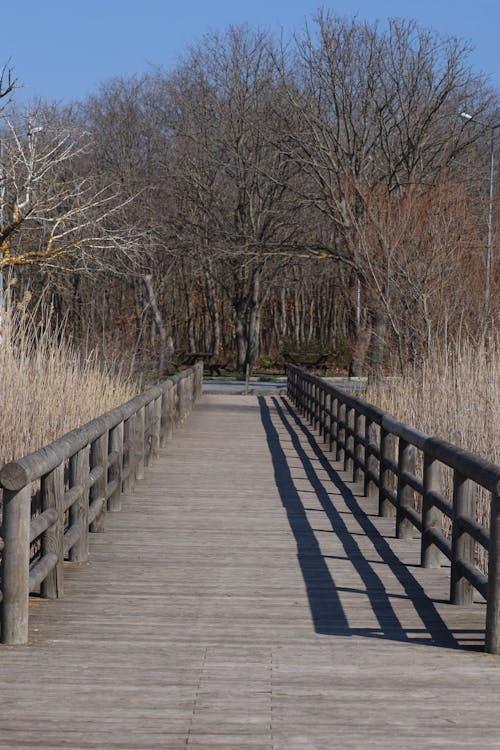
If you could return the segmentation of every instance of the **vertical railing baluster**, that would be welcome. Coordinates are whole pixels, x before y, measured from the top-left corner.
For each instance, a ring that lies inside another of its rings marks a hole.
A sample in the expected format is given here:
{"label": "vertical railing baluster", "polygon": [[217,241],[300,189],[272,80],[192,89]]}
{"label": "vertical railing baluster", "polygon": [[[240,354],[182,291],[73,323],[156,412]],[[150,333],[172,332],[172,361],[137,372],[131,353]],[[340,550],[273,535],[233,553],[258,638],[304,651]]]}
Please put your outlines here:
{"label": "vertical railing baluster", "polygon": [[90,452],[91,468],[102,467],[103,471],[101,475],[93,485],[90,490],[90,496],[91,502],[103,499],[102,508],[93,521],[90,526],[91,532],[104,532],[105,520],[107,510],[105,497],[107,486],[108,457],[109,443],[109,434],[107,430],[92,442]]}
{"label": "vertical railing baluster", "polygon": [[365,473],[365,448],[363,444],[365,437],[365,416],[356,410],[355,409],[354,428],[354,451],[355,457],[353,469],[353,482],[360,482],[364,479]]}
{"label": "vertical railing baluster", "polygon": [[396,511],[394,506],[385,496],[385,492],[390,490],[392,482],[391,477],[394,475],[388,467],[387,461],[395,462],[395,436],[389,432],[381,425],[380,432],[380,451],[379,474],[379,515],[383,517],[391,517],[395,515]]}
{"label": "vertical railing baluster", "polygon": [[2,589],[1,616],[1,641],[6,644],[18,645],[27,643],[28,639],[29,577],[31,502],[31,482],[20,490],[12,491],[3,489],[3,517],[1,534],[4,544],[1,566]]}
{"label": "vertical railing baluster", "polygon": [[335,447],[335,451],[336,453],[338,442],[338,430],[339,408],[339,400],[336,395],[332,395],[331,410],[331,420],[329,448],[330,452],[333,452],[333,448]]}
{"label": "vertical railing baluster", "polygon": [[314,383],[314,394],[313,417],[313,429],[316,430],[318,429],[320,412],[320,389],[317,383]]}
{"label": "vertical railing baluster", "polygon": [[124,494],[130,495],[133,491],[135,476],[135,458],[136,454],[135,441],[135,415],[131,415],[124,423],[124,443],[127,447],[124,451],[124,478],[122,484],[122,490]]}
{"label": "vertical railing baluster", "polygon": [[440,567],[441,561],[441,552],[429,536],[429,530],[442,531],[442,516],[441,512],[435,505],[432,499],[431,493],[438,493],[441,491],[440,470],[440,463],[425,451],[424,453],[423,484],[424,493],[422,499],[422,525],[421,548],[421,566],[428,568]]}
{"label": "vertical railing baluster", "polygon": [[161,427],[160,446],[165,447],[169,439],[169,430],[170,426],[169,421],[169,395],[170,389],[166,385],[162,393],[161,400]]}
{"label": "vertical railing baluster", "polygon": [[145,460],[145,407],[141,407],[136,413],[135,430],[135,453],[136,457],[135,468],[135,476],[136,480],[140,480],[144,479],[145,473],[144,474]]}
{"label": "vertical railing baluster", "polygon": [[[151,444],[152,450],[152,457],[153,461],[157,461],[160,457],[161,428],[162,402],[161,395],[153,401],[153,419],[152,440]],[[194,397],[192,402],[194,404]],[[193,397],[195,392],[193,391]]]}
{"label": "vertical railing baluster", "polygon": [[346,429],[345,426],[347,417],[346,412],[346,403],[339,400],[337,430],[336,455],[336,462],[345,462]]}
{"label": "vertical railing baluster", "polygon": [[491,495],[489,555],[488,562],[488,592],[486,622],[485,648],[488,653],[496,654],[500,653],[500,480]]}
{"label": "vertical railing baluster", "polygon": [[62,462],[41,479],[41,503],[42,511],[53,509],[57,512],[57,521],[42,533],[41,540],[41,556],[52,553],[58,557],[56,564],[41,583],[40,592],[43,598],[56,599],[63,596],[64,586],[63,580],[64,574],[64,513],[63,509],[64,491],[64,465]]}
{"label": "vertical railing baluster", "polygon": [[89,460],[90,446],[87,445],[70,458],[69,467],[69,479],[71,487],[76,486],[82,487],[82,493],[78,502],[74,503],[69,510],[70,525],[80,525],[80,535],[78,540],[72,547],[69,552],[69,559],[73,562],[83,562],[88,560],[89,548],[89,525],[88,521],[89,503],[89,486],[88,488],[90,464]]}
{"label": "vertical railing baluster", "polygon": [[332,420],[331,416],[332,406],[332,396],[331,392],[325,392],[324,411],[323,440],[323,444],[328,444],[330,450],[331,440],[331,436]]}
{"label": "vertical railing baluster", "polygon": [[350,473],[352,476],[354,464],[354,422],[355,416],[354,409],[350,406],[346,406],[346,419],[345,417],[346,425],[345,434],[344,471]]}
{"label": "vertical railing baluster", "polygon": [[124,424],[121,422],[110,431],[110,451],[118,453],[118,457],[109,470],[109,481],[117,481],[117,487],[108,499],[108,510],[115,511],[121,510],[122,479],[123,465],[123,446]]}
{"label": "vertical railing baluster", "polygon": [[374,479],[377,469],[377,458],[373,454],[371,448],[375,445],[376,439],[376,426],[370,418],[365,417],[365,435],[364,462],[366,470],[364,474],[364,493],[365,497],[374,498],[377,496],[378,486]]}
{"label": "vertical railing baluster", "polygon": [[474,541],[471,536],[464,531],[460,523],[461,517],[474,518],[474,508],[473,504],[474,494],[474,486],[471,480],[462,475],[454,469],[453,476],[453,503],[451,569],[450,594],[450,600],[452,604],[459,604],[463,605],[473,603],[473,586],[463,575],[460,568],[462,562],[473,563],[474,557]]}
{"label": "vertical railing baluster", "polygon": [[152,401],[145,406],[144,414],[145,412],[145,452],[144,461],[145,467],[151,466],[153,458],[153,436],[154,414],[154,402]]}
{"label": "vertical railing baluster", "polygon": [[416,463],[416,451],[414,446],[401,438],[399,439],[398,462],[397,505],[396,512],[396,537],[399,539],[408,539],[412,537],[413,533],[413,526],[411,522],[404,513],[404,509],[413,507],[414,495],[414,490],[406,483],[402,477],[403,473],[408,473],[414,475]]}

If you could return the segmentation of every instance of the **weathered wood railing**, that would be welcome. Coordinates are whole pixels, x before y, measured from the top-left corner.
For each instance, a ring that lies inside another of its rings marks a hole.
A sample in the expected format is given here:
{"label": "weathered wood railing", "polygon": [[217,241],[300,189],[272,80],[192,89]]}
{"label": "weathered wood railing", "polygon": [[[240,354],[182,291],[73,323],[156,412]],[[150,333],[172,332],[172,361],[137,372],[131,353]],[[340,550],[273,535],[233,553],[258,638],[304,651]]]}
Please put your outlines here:
{"label": "weathered wood railing", "polygon": [[1,641],[8,644],[24,644],[28,638],[29,594],[39,590],[42,597],[57,598],[63,595],[64,560],[79,562],[88,560],[89,532],[103,532],[107,512],[121,509],[121,493],[131,494],[136,480],[144,478],[144,468],[158,457],[160,448],[172,435],[174,426],[184,419],[201,393],[203,367],[201,363],[151,388],[125,404],[68,433],[51,444],[21,459],[5,465],[0,471],[0,484],[3,489],[3,512],[0,543],[1,559]]}
{"label": "weathered wood railing", "polygon": [[[336,461],[343,462],[343,469],[352,473],[353,481],[363,481],[365,496],[378,497],[380,516],[395,515],[396,535],[401,539],[412,537],[414,527],[421,533],[421,564],[425,567],[438,567],[441,563],[441,553],[451,561],[450,601],[456,604],[470,604],[475,588],[486,600],[486,627],[485,650],[491,653],[500,653],[500,468],[449,443],[431,436],[400,422],[384,411],[291,364],[288,368],[288,395],[298,410],[321,434],[330,451],[334,451]],[[491,493],[489,530],[477,522],[475,510],[475,484]],[[453,473],[452,498],[446,496],[441,484],[441,465],[448,467]],[[475,542],[488,552],[488,576],[484,575],[476,565]],[[451,537],[443,533],[443,514],[451,520]],[[416,469],[417,451],[421,451],[423,469],[419,479]],[[414,500],[416,495],[421,496],[420,511]]]}

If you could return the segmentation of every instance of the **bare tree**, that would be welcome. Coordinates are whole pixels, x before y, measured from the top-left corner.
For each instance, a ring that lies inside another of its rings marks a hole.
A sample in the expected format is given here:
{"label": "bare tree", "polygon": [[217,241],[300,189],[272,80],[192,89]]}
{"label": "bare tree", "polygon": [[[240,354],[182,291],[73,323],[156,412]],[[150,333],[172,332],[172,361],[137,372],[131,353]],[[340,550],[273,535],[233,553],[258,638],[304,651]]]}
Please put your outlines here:
{"label": "bare tree", "polygon": [[202,44],[192,50],[184,64],[166,81],[171,126],[173,134],[173,157],[178,168],[173,183],[174,199],[179,211],[176,232],[178,241],[183,245],[196,243],[208,275],[214,274],[215,265],[207,266],[207,259],[217,259],[222,273],[217,273],[217,282],[232,301],[238,365],[251,367],[257,358],[262,306],[268,293],[269,279],[281,271],[284,261],[277,251],[296,235],[300,219],[300,212],[289,189],[289,182],[297,177],[298,166],[289,160],[283,143],[288,137],[282,110],[286,100],[274,65],[270,38],[265,34],[244,28],[232,28],[223,36],[212,34],[205,37]]}
{"label": "bare tree", "polygon": [[131,199],[122,196],[115,185],[98,186],[92,176],[81,173],[82,159],[92,146],[85,134],[77,135],[71,124],[58,122],[50,110],[21,115],[4,116],[1,122],[2,160],[2,181],[0,197],[1,221],[0,232],[1,268],[30,264],[51,263],[64,256],[71,255],[75,266],[84,269],[92,256],[102,262],[106,252],[119,246],[124,253],[131,252],[133,244],[128,232],[114,223],[114,219]]}
{"label": "bare tree", "polygon": [[[391,21],[385,31],[375,25],[342,19],[322,10],[303,35],[297,37],[293,56],[284,51],[278,62],[291,105],[301,115],[301,128],[293,133],[293,155],[308,177],[304,182],[303,200],[317,212],[322,229],[321,240],[333,259],[351,268],[353,285],[357,285],[371,270],[378,271],[376,250],[367,264],[366,252],[358,252],[357,228],[367,208],[364,198],[373,186],[382,185],[397,202],[410,184],[430,183],[472,142],[457,115],[462,101],[474,101],[474,111],[485,112],[492,102],[481,78],[472,75],[467,64],[468,46],[455,39],[441,39],[431,32],[419,29],[414,22]],[[352,316],[355,327],[355,348],[365,346],[367,328],[371,339],[371,365],[376,370],[380,368],[386,341],[387,312],[380,298],[384,288],[375,294],[364,297],[365,315]],[[365,290],[378,286],[374,277]]]}

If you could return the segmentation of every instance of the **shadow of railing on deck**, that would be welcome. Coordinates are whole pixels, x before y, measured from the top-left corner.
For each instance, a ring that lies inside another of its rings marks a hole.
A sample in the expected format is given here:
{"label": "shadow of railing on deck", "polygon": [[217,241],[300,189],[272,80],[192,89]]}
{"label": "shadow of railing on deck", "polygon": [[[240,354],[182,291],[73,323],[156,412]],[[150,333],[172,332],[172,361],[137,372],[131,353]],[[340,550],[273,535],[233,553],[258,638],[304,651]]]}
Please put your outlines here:
{"label": "shadow of railing on deck", "polygon": [[[259,400],[262,420],[272,458],[276,484],[297,545],[298,559],[306,589],[315,630],[321,634],[352,636],[356,635],[451,648],[459,647],[458,642],[437,611],[435,603],[427,594],[408,568],[400,561],[347,486],[330,464],[312,434],[301,422],[284,400],[272,399],[280,424],[284,429],[296,455],[320,505],[342,545],[346,556],[351,562],[364,585],[364,589],[346,588],[334,580],[327,563],[329,556],[322,553],[315,531],[311,525],[294,479],[279,431],[275,425],[267,402],[262,396]],[[363,533],[368,537],[384,564],[388,565],[405,594],[389,595],[382,580],[365,554],[330,497],[331,483],[341,494],[347,507],[355,515]],[[344,593],[358,593],[368,598],[379,627],[351,627],[339,595]],[[391,601],[400,598],[411,602],[422,622],[422,629],[405,629],[399,619]],[[312,460],[301,443],[297,431],[302,432],[316,458]],[[325,484],[319,476],[317,468],[327,473],[328,479]],[[477,635],[480,644],[483,639],[483,632]]]}

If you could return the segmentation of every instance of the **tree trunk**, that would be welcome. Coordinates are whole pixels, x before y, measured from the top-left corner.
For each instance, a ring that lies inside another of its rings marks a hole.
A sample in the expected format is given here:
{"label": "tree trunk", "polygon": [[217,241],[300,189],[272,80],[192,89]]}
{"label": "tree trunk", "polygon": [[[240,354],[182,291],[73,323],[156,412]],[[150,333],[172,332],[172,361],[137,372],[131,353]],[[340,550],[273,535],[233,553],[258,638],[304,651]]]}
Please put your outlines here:
{"label": "tree trunk", "polygon": [[259,343],[260,331],[261,311],[260,288],[260,272],[256,271],[253,278],[252,288],[249,301],[250,305],[250,310],[248,322],[247,339],[248,341],[245,365],[249,368],[249,372],[251,372],[259,355]]}
{"label": "tree trunk", "polygon": [[357,330],[352,351],[351,360],[349,368],[349,376],[357,377],[362,376],[365,371],[365,365],[367,354],[370,344],[372,332],[370,325],[365,325],[365,326]]}
{"label": "tree trunk", "polygon": [[377,307],[371,310],[372,334],[370,343],[369,358],[369,379],[376,380],[383,376],[383,367],[388,323],[386,313],[381,309]]}
{"label": "tree trunk", "polygon": [[167,366],[173,354],[173,342],[169,330],[168,324],[164,323],[158,307],[152,284],[152,276],[148,274],[142,277],[144,290],[147,303],[151,310],[158,333],[159,339],[158,364],[160,375],[164,374]]}
{"label": "tree trunk", "polygon": [[237,310],[235,313],[235,336],[237,355],[237,369],[244,372],[246,360],[247,350],[246,323],[243,314],[241,310]]}

